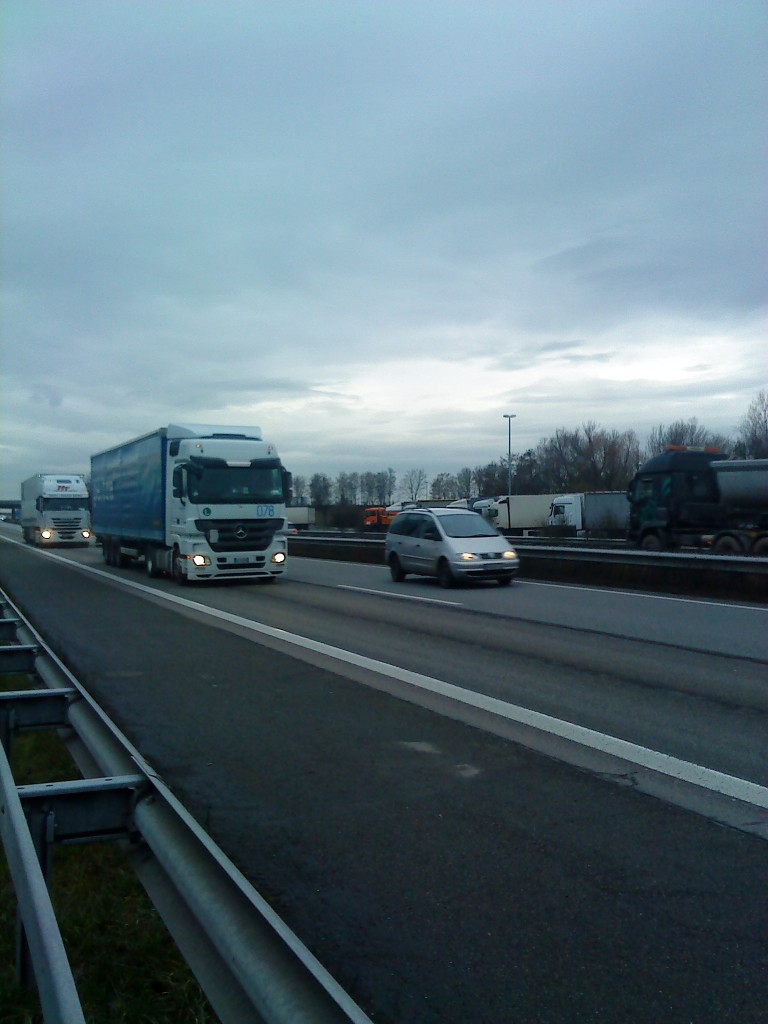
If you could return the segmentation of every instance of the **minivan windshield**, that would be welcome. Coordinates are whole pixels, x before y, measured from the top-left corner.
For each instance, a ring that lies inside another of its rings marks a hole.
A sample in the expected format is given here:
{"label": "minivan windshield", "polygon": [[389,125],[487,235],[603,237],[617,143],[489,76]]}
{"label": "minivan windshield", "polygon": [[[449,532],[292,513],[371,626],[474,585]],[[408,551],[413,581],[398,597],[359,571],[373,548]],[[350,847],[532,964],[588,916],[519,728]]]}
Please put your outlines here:
{"label": "minivan windshield", "polygon": [[498,531],[478,514],[467,515],[463,514],[439,515],[439,523],[445,534],[450,537],[459,538],[498,536]]}

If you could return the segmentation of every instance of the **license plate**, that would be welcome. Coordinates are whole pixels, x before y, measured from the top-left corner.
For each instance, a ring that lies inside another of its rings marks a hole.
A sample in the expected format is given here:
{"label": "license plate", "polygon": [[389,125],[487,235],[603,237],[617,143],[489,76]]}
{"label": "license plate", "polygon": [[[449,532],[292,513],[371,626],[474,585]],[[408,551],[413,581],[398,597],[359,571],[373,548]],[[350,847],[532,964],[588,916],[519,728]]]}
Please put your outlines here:
{"label": "license plate", "polygon": [[231,559],[231,563],[238,564],[249,564],[250,560],[248,557],[235,557]]}

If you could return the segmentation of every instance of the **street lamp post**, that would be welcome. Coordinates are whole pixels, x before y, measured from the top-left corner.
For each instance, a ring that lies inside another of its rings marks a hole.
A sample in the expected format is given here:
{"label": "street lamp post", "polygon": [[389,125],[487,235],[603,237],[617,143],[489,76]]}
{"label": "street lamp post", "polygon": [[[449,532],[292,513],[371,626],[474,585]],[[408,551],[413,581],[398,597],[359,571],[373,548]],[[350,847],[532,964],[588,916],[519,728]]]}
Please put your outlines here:
{"label": "street lamp post", "polygon": [[511,419],[516,418],[516,414],[502,414],[508,421],[508,486],[507,495],[511,494],[512,467],[511,466]]}

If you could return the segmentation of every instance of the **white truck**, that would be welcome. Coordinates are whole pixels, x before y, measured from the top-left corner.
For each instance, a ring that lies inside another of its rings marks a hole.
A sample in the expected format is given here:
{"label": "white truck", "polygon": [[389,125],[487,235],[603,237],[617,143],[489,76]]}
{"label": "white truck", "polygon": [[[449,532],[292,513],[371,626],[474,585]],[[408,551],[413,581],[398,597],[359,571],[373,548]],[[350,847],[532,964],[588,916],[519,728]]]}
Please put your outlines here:
{"label": "white truck", "polygon": [[315,525],[316,519],[316,508],[306,505],[291,505],[286,508],[286,516],[288,523],[289,529],[294,529],[300,531],[309,529]]}
{"label": "white truck", "polygon": [[485,502],[475,504],[475,509],[492,522],[500,531],[519,536],[536,536],[548,525],[551,503],[556,496],[551,493],[541,495],[503,495],[491,501],[484,508]]}
{"label": "white truck", "polygon": [[94,533],[101,542],[106,564],[120,567],[142,558],[149,577],[167,571],[179,582],[225,579],[248,579],[272,581],[285,571],[287,558],[286,505],[291,499],[291,475],[283,467],[274,444],[264,440],[259,427],[183,425],[172,424],[91,457],[92,516]]}
{"label": "white truck", "polygon": [[548,520],[549,527],[565,527],[579,536],[599,535],[606,536],[624,537],[628,528],[630,508],[626,491],[598,491],[557,495],[553,498]]}
{"label": "white truck", "polygon": [[91,536],[91,529],[89,507],[89,494],[83,475],[63,474],[37,474],[22,482],[20,519],[24,541],[31,545],[73,545],[88,546]]}

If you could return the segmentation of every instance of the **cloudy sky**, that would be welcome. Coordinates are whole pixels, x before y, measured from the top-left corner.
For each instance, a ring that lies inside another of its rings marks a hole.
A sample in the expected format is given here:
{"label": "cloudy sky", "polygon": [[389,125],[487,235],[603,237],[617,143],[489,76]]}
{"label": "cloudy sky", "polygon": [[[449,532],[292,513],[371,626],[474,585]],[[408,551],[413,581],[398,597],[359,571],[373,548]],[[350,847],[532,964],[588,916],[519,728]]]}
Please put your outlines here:
{"label": "cloudy sky", "polygon": [[586,420],[645,436],[652,426],[694,416],[709,429],[731,434],[766,380],[766,55],[768,7],[762,0],[268,0],[4,0],[0,13],[2,128],[2,403],[0,415],[0,495],[11,498],[33,471],[88,470],[90,454],[170,422],[259,424],[295,474],[422,468],[430,475],[488,463],[507,452],[507,413],[512,413],[513,452]]}

